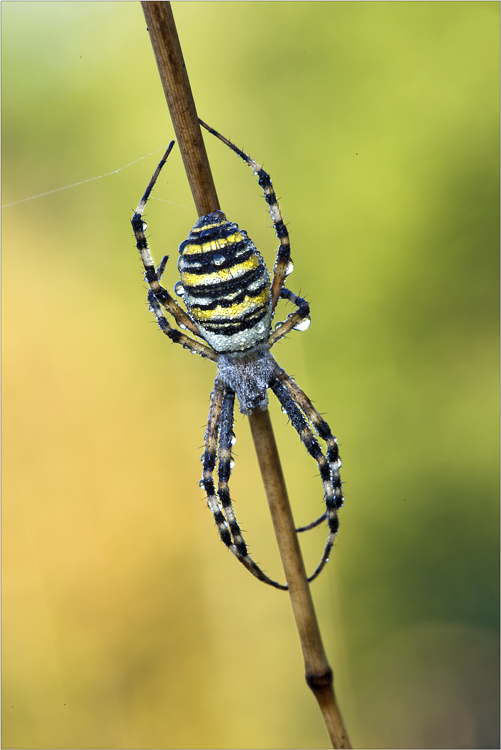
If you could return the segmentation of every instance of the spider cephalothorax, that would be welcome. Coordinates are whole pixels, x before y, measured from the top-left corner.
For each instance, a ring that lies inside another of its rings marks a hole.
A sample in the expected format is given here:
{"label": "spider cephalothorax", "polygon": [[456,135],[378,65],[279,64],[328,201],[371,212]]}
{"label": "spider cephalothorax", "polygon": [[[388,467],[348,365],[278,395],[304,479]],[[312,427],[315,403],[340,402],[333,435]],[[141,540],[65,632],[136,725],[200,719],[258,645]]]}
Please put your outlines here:
{"label": "spider cephalothorax", "polygon": [[[206,431],[201,485],[206,491],[208,504],[214,516],[222,540],[245,566],[260,580],[281,589],[288,588],[268,577],[250,557],[234,513],[228,486],[232,465],[233,422],[235,394],[243,414],[250,414],[254,408],[267,408],[267,390],[271,388],[297,431],[308,452],[316,460],[323,483],[326,511],[318,520],[296,531],[305,531],[326,520],[329,527],[329,536],[320,564],[308,580],[313,580],[326,564],[338,529],[338,510],[343,502],[338,447],[329,427],[308,398],[276,362],[270,352],[271,347],[293,329],[305,329],[309,324],[309,304],[284,287],[284,281],[291,269],[289,236],[281,215],[269,175],[247,155],[214,130],[200,121],[205,128],[235,151],[258,175],[280,243],[272,281],[262,258],[247,234],[218,210],[200,218],[179,248],[178,268],[182,279],[173,288],[184,299],[188,312],[183,309],[160,284],[167,260],[167,255],[155,270],[144,233],[143,211],[158,176],[173,146],[172,142],[154,174],[132,220],[132,225],[150,289],[147,299],[162,331],[173,341],[217,363],[217,372]],[[279,298],[289,300],[298,308],[270,332],[274,311]],[[187,329],[200,340],[196,340],[169,325],[162,311],[162,307],[172,316],[180,328]],[[325,456],[317,438],[325,441],[327,448]],[[214,479],[216,463],[218,467],[218,485],[216,490]]]}

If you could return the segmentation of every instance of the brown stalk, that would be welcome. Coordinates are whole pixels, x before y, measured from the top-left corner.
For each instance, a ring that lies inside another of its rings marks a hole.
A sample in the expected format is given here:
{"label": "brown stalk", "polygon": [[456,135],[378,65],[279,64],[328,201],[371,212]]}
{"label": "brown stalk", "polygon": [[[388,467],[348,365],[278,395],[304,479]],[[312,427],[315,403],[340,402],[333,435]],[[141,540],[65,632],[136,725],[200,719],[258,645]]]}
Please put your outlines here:
{"label": "brown stalk", "polygon": [[[333,748],[351,748],[334,695],[332,671],[326,659],[296,532],[278,452],[268,411],[257,409],[248,417],[268,500],[286,579],[289,587],[289,594],[304,657],[306,680],[318,701]],[[190,185],[199,216],[205,215],[220,208],[199,124],[195,105],[170,4],[163,1],[143,1],[142,5],[162,83]]]}

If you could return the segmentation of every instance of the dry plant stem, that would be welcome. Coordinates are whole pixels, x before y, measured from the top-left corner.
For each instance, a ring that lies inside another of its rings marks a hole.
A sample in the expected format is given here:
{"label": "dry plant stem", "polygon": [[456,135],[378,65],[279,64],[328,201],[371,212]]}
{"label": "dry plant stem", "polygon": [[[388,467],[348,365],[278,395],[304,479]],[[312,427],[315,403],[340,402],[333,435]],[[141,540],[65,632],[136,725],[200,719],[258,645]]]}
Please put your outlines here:
{"label": "dry plant stem", "polygon": [[190,85],[174,20],[171,7],[169,2],[141,2],[161,80],[195,203],[199,216],[205,215],[220,208],[212,176]]}
{"label": "dry plant stem", "polygon": [[304,658],[306,680],[318,701],[332,744],[334,748],[351,748],[337,704],[333,688],[333,675],[325,654],[299,544],[274,435],[268,410],[255,409],[249,417],[252,435],[268,500],[286,579],[289,587],[289,594]]}
{"label": "dry plant stem", "polygon": [[[334,748],[351,748],[335,699],[332,683],[332,671],[325,656],[286,489],[277,448],[268,411],[257,409],[248,417],[273,521],[305,662],[306,681],[317,699]],[[202,136],[195,106],[169,1],[143,1],[142,5],[162,83],[190,185],[199,216],[205,215],[220,208]]]}

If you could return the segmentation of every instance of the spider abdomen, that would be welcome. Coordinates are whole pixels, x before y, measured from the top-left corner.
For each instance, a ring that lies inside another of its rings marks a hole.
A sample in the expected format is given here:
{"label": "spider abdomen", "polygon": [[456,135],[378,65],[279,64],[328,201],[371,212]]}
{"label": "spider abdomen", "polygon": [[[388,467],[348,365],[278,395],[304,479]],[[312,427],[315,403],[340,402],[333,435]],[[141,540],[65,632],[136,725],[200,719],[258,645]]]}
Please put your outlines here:
{"label": "spider abdomen", "polygon": [[269,275],[263,260],[257,249],[244,231],[240,230],[236,224],[229,222],[220,210],[200,218],[191,231],[189,237],[179,247],[180,257],[178,263],[185,302],[190,314],[207,342],[218,352],[236,352],[248,350],[264,342],[269,334],[272,313]]}

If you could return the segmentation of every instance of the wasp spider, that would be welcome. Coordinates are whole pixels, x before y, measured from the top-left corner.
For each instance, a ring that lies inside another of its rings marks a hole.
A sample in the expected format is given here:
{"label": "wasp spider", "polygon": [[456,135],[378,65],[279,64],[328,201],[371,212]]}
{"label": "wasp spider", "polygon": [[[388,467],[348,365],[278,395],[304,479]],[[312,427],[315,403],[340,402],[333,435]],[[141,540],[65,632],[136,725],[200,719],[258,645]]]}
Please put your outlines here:
{"label": "wasp spider", "polygon": [[[284,287],[285,278],[292,270],[289,236],[282,218],[270,177],[257,163],[216,131],[200,121],[201,125],[228,146],[251,167],[262,188],[280,244],[271,283],[268,271],[260,254],[245,231],[227,219],[220,209],[199,218],[187,238],[179,247],[178,268],[182,279],[173,288],[184,299],[187,313],[160,284],[168,256],[155,268],[147,243],[142,216],[149,196],[174,144],[170,144],[155,172],[132,219],[132,226],[149,287],[148,300],[160,328],[171,340],[196,353],[217,363],[217,373],[210,405],[203,458],[203,476],[200,484],[204,489],[222,540],[244,566],[260,580],[280,589],[288,588],[269,578],[250,557],[235,515],[229,491],[229,480],[233,463],[232,459],[234,404],[236,394],[242,414],[250,414],[254,408],[267,409],[267,389],[272,389],[308,451],[317,463],[323,484],[326,510],[320,518],[297,531],[306,531],[326,520],[329,528],[328,540],[320,563],[308,580],[313,580],[321,571],[328,559],[338,528],[338,511],[343,502],[338,445],[328,425],[303,392],[276,362],[269,351],[273,345],[293,329],[306,329],[309,324],[309,303]],[[292,302],[297,310],[271,328],[274,311],[279,298]],[[162,308],[173,317],[179,328],[192,333],[196,340],[170,325],[163,313]],[[325,455],[320,446],[319,438],[326,442]],[[218,477],[217,490],[214,479],[216,462]]]}

